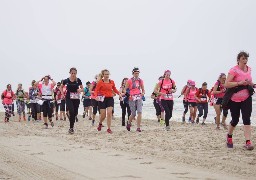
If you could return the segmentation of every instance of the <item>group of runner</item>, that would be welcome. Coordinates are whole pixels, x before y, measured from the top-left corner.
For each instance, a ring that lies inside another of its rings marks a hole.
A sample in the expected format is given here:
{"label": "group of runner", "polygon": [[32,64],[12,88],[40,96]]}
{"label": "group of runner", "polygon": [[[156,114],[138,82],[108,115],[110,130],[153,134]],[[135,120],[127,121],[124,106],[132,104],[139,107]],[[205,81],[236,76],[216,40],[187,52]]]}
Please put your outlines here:
{"label": "group of runner", "polygon": [[[139,68],[132,69],[132,77],[123,79],[119,91],[116,87],[115,82],[111,79],[109,70],[105,69],[98,74],[93,82],[87,82],[85,88],[82,83],[82,80],[77,77],[77,68],[71,68],[69,72],[69,77],[57,83],[53,79],[49,74],[38,81],[33,80],[28,93],[24,91],[20,83],[15,93],[13,92],[10,84],[7,85],[7,89],[2,93],[2,98],[5,111],[5,122],[8,122],[13,113],[13,100],[16,100],[19,121],[26,120],[25,111],[25,106],[27,103],[30,110],[29,119],[40,120],[42,113],[45,128],[48,128],[48,122],[53,128],[54,124],[53,122],[54,110],[55,112],[56,120],[66,120],[66,115],[69,119],[70,125],[68,133],[74,134],[74,124],[78,120],[77,116],[82,94],[82,100],[84,108],[83,118],[87,115],[94,126],[97,113],[99,113],[99,123],[97,127],[98,132],[102,130],[105,119],[107,120],[107,132],[112,134],[111,125],[114,109],[114,96],[118,95],[122,112],[122,119],[121,123],[129,132],[131,129],[131,124],[133,120],[137,121],[137,132],[141,132],[141,127],[143,100],[145,93],[144,82],[139,76],[140,72]],[[227,147],[233,148],[233,131],[238,123],[241,111],[244,125],[245,137],[246,141],[245,148],[249,150],[254,149],[251,140],[251,127],[252,97],[254,91],[255,85],[252,80],[251,69],[247,64],[249,55],[245,52],[240,52],[237,57],[237,65],[230,69],[227,78],[224,72],[220,74],[216,82],[211,90],[207,89],[207,84],[205,81],[200,88],[196,88],[196,83],[192,80],[188,80],[181,92],[181,96],[183,96],[184,112],[182,118],[184,124],[186,121],[186,115],[189,110],[189,122],[194,123],[199,123],[202,116],[203,117],[201,125],[205,125],[208,112],[208,103],[214,107],[216,114],[215,120],[216,124],[216,129],[220,129],[220,124],[226,129],[228,129],[227,140]],[[172,116],[174,101],[174,94],[177,90],[175,81],[171,77],[171,70],[166,70],[157,83],[151,96],[155,108],[159,124],[165,124],[165,130],[170,131],[170,120]],[[228,109],[230,109],[232,120],[227,127],[226,120],[228,113]],[[127,123],[125,120],[128,113]],[[221,113],[223,114],[221,121]]]}

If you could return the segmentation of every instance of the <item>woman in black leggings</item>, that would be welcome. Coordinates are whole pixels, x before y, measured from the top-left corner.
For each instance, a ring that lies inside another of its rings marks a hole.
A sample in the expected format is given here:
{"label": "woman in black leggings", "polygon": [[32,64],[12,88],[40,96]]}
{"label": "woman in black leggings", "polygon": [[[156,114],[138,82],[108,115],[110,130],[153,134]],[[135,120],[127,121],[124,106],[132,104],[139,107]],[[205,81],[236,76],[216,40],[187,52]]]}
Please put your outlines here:
{"label": "woman in black leggings", "polygon": [[124,78],[122,81],[121,88],[120,86],[120,91],[118,91],[122,94],[122,98],[120,98],[120,104],[122,111],[122,126],[125,126],[125,121],[126,113],[127,111],[128,117],[129,120],[129,116],[131,115],[131,112],[129,104],[129,89],[126,89],[126,93],[124,93],[126,82],[127,84],[128,78]]}
{"label": "woman in black leggings", "polygon": [[69,115],[70,125],[69,133],[72,134],[74,133],[74,125],[76,118],[76,117],[78,114],[78,110],[80,102],[80,94],[83,90],[83,86],[81,81],[78,77],[77,79],[77,69],[75,68],[71,68],[70,71],[70,77],[66,79],[62,82],[62,87],[60,88],[62,96],[64,96],[63,87],[66,85],[67,90],[66,95],[66,104],[68,108],[70,116]]}

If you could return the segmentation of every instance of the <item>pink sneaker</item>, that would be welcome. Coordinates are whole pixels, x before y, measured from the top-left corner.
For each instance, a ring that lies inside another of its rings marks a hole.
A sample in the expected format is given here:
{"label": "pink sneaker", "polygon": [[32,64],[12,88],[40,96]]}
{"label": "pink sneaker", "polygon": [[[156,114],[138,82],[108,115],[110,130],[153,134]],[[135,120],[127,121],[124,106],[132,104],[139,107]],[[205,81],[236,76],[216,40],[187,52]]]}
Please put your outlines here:
{"label": "pink sneaker", "polygon": [[233,143],[232,138],[228,138],[228,134],[227,136],[227,147],[229,148],[233,148]]}
{"label": "pink sneaker", "polygon": [[97,130],[100,131],[101,131],[102,125],[103,124],[99,124]]}
{"label": "pink sneaker", "polygon": [[141,132],[141,129],[139,128],[138,127],[136,131],[138,132]]}
{"label": "pink sneaker", "polygon": [[107,131],[110,135],[111,134],[113,133],[111,129],[107,129]]}
{"label": "pink sneaker", "polygon": [[251,143],[251,141],[249,141],[245,144],[244,148],[247,150],[253,150],[254,148],[254,147]]}

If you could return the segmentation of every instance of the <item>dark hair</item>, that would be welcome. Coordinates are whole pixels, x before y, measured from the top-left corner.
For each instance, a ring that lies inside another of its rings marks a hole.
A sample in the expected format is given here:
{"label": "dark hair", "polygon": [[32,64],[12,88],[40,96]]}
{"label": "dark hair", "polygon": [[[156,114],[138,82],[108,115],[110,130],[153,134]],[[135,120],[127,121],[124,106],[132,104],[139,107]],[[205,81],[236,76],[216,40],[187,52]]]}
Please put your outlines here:
{"label": "dark hair", "polygon": [[11,84],[7,84],[7,88],[12,86],[11,85]]}
{"label": "dark hair", "polygon": [[57,85],[61,85],[60,81],[59,83],[58,81]]}
{"label": "dark hair", "polygon": [[70,74],[73,70],[77,72],[77,69],[75,67],[71,67],[73,68],[70,68]]}
{"label": "dark hair", "polygon": [[207,84],[205,81],[202,85],[202,86],[206,86]]}
{"label": "dark hair", "polygon": [[249,55],[250,54],[244,51],[241,51],[237,56],[237,61],[239,61],[241,57],[246,57],[244,58],[248,59]]}
{"label": "dark hair", "polygon": [[138,67],[134,67],[132,71],[133,75],[135,72],[140,72],[139,68]]}
{"label": "dark hair", "polygon": [[34,79],[31,84],[33,87],[36,82]]}
{"label": "dark hair", "polygon": [[129,79],[127,78],[123,78],[121,85],[122,88],[124,85],[124,81]]}
{"label": "dark hair", "polygon": [[86,85],[87,85],[91,84],[89,80],[87,83],[86,81]]}

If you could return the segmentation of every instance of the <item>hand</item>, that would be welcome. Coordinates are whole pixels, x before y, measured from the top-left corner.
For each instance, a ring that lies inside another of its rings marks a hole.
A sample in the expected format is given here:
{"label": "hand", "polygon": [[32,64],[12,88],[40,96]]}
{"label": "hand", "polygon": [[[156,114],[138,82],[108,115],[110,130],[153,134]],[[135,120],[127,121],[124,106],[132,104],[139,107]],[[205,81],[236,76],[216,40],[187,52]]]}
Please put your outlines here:
{"label": "hand", "polygon": [[249,84],[249,81],[245,80],[238,82],[238,85],[244,85],[245,86]]}
{"label": "hand", "polygon": [[100,101],[100,97],[97,96],[96,99],[96,101]]}
{"label": "hand", "polygon": [[81,89],[77,89],[77,93],[81,93],[82,90]]}

